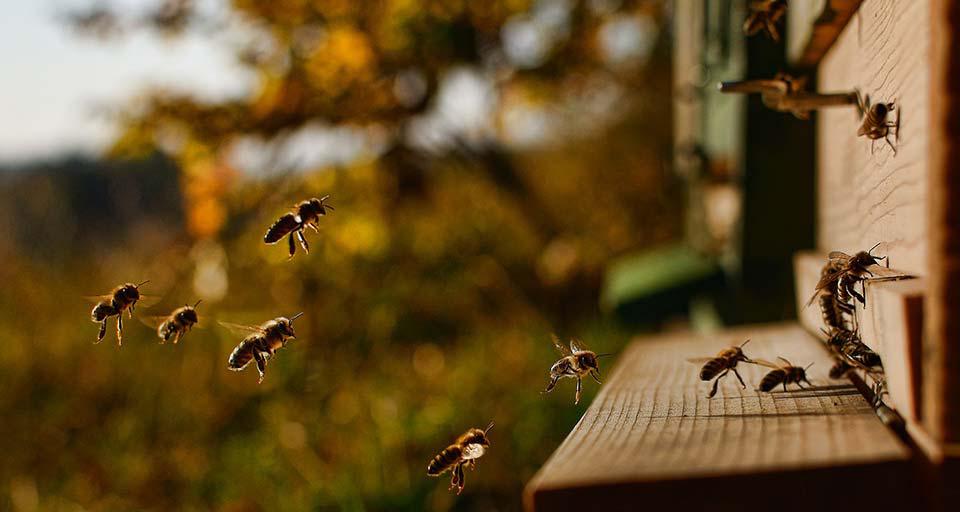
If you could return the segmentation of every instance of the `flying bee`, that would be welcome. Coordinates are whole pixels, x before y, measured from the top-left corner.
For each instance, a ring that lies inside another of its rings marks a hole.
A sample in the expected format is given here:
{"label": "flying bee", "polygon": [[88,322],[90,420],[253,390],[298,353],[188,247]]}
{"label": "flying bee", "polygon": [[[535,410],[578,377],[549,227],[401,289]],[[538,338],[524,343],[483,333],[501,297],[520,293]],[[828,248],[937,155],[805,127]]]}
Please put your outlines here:
{"label": "flying bee", "polygon": [[328,210],[335,210],[334,206],[324,203],[331,196],[327,195],[320,198],[312,198],[301,202],[294,206],[292,210],[282,216],[271,225],[264,237],[264,242],[268,244],[275,244],[286,235],[288,239],[289,258],[293,257],[296,251],[295,236],[305,252],[309,255],[309,245],[303,233],[304,229],[308,227],[319,233],[317,226],[320,218],[326,215]]}
{"label": "flying bee", "polygon": [[755,0],[749,5],[751,12],[743,26],[743,31],[747,36],[751,36],[763,29],[773,41],[778,42],[780,38],[776,25],[786,12],[787,6],[787,0]]}
{"label": "flying bee", "polygon": [[472,470],[476,463],[477,459],[484,455],[486,449],[490,446],[487,436],[488,431],[493,427],[492,421],[485,430],[472,428],[458,438],[450,445],[439,453],[427,466],[427,476],[437,477],[449,470],[453,471],[449,490],[456,488],[458,496],[464,488],[464,479],[463,466],[468,465]]}
{"label": "flying bee", "polygon": [[230,355],[228,359],[228,369],[235,371],[242,371],[251,361],[255,360],[259,374],[258,384],[264,379],[267,362],[279,349],[284,347],[289,339],[295,339],[296,335],[292,324],[294,320],[301,316],[302,312],[289,318],[285,317],[277,317],[258,326],[251,326],[220,322],[224,326],[236,332],[247,333],[246,337],[240,342]]}
{"label": "flying bee", "polygon": [[809,386],[814,386],[807,378],[806,371],[813,363],[804,368],[804,367],[793,366],[789,361],[782,357],[777,357],[784,365],[779,365],[762,360],[755,360],[756,363],[773,369],[764,376],[761,381],[758,389],[763,392],[768,392],[778,385],[782,384],[784,391],[787,391],[787,384],[794,383],[802,389],[802,382],[806,382]]}
{"label": "flying bee", "polygon": [[571,339],[568,348],[555,336],[552,336],[553,344],[563,357],[553,364],[550,370],[550,381],[543,393],[549,393],[561,378],[577,378],[575,405],[579,403],[581,396],[582,383],[581,378],[588,374],[596,381],[601,384],[598,359],[611,354],[597,354],[583,347],[582,342],[577,339]]}
{"label": "flying bee", "polygon": [[117,335],[118,345],[122,345],[122,315],[125,310],[131,319],[137,302],[143,298],[139,291],[139,287],[149,282],[149,280],[137,284],[127,283],[118,286],[109,294],[100,296],[88,297],[96,303],[91,312],[91,321],[101,323],[96,344],[100,342],[105,337],[107,320],[112,316],[117,316]]}
{"label": "flying bee", "polygon": [[899,135],[899,115],[896,122],[888,120],[889,113],[896,109],[894,102],[882,103],[877,103],[871,106],[870,101],[868,96],[865,103],[861,108],[863,112],[863,118],[860,126],[857,131],[857,136],[865,136],[871,140],[871,155],[874,151],[874,142],[880,139],[884,139],[892,149],[895,156],[897,152],[896,146],[889,140],[890,129],[895,128],[898,137]]}
{"label": "flying bee", "polygon": [[697,364],[704,363],[700,371],[699,376],[702,381],[707,381],[714,379],[713,386],[707,398],[712,398],[717,392],[719,381],[731,371],[733,371],[743,387],[746,388],[744,381],[735,368],[739,362],[743,362],[752,363],[753,361],[745,355],[742,349],[750,340],[748,339],[738,346],[730,347],[720,351],[714,358],[698,358],[688,359],[689,362]]}
{"label": "flying bee", "polygon": [[155,328],[161,344],[171,341],[175,344],[200,321],[196,309],[203,300],[198,300],[193,306],[185,305],[174,310],[171,314],[164,316],[155,316],[142,319],[147,325]]}

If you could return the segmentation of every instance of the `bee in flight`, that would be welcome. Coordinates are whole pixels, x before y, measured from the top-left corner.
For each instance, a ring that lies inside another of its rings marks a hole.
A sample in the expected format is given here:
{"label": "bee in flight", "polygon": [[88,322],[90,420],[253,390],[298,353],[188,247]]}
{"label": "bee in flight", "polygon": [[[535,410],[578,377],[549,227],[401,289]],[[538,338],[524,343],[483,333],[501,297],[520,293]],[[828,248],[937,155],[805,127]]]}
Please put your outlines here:
{"label": "bee in flight", "polygon": [[577,383],[575,399],[575,405],[580,402],[582,383],[581,378],[588,374],[601,385],[598,359],[611,354],[597,354],[585,348],[580,340],[571,338],[568,349],[555,335],[552,336],[553,344],[563,357],[553,364],[550,370],[550,381],[543,393],[549,393],[561,378],[577,378]]}
{"label": "bee in flight", "polygon": [[99,296],[87,297],[97,303],[91,311],[91,321],[101,324],[96,344],[100,342],[105,337],[107,320],[112,316],[117,316],[117,335],[118,345],[122,345],[122,315],[125,310],[131,318],[137,302],[143,298],[139,291],[139,287],[149,282],[148,280],[137,284],[127,283],[117,286],[110,294]]}
{"label": "bee in flight", "polygon": [[199,300],[192,306],[186,305],[176,309],[170,314],[166,316],[158,316],[148,317],[144,319],[144,323],[152,327],[155,327],[161,344],[171,341],[175,344],[200,321],[195,308],[203,301]]}
{"label": "bee in flight", "polygon": [[746,388],[744,381],[735,368],[739,362],[753,363],[754,361],[747,357],[744,353],[742,349],[750,340],[748,339],[738,346],[730,347],[720,351],[714,358],[696,358],[688,359],[689,362],[697,364],[704,363],[700,371],[699,376],[702,381],[707,381],[714,379],[713,386],[707,398],[712,398],[717,393],[719,381],[731,371],[733,372],[740,382],[744,389]]}
{"label": "bee in flight", "polygon": [[235,371],[242,371],[251,361],[255,360],[259,374],[258,384],[263,382],[268,358],[272,357],[278,349],[283,348],[289,340],[296,337],[292,324],[294,320],[301,316],[302,312],[289,318],[285,317],[277,317],[258,326],[251,326],[220,322],[224,326],[234,331],[247,334],[230,355],[228,359],[228,369]]}
{"label": "bee in flight", "polygon": [[488,431],[493,427],[492,421],[485,430],[472,428],[458,438],[450,445],[439,453],[427,466],[427,476],[437,477],[449,470],[453,471],[449,490],[456,488],[458,496],[464,488],[464,479],[463,466],[468,464],[472,471],[476,463],[476,459],[482,457],[489,446],[487,435]]}
{"label": "bee in flight", "polygon": [[318,199],[314,198],[300,202],[293,209],[282,216],[271,225],[264,237],[264,242],[268,244],[275,244],[285,236],[288,237],[289,258],[293,257],[296,251],[295,236],[305,252],[309,255],[309,245],[303,233],[304,229],[309,227],[318,233],[317,225],[321,216],[325,216],[328,210],[335,210],[334,206],[324,203],[330,196],[328,195]]}
{"label": "bee in flight", "polygon": [[857,136],[865,136],[871,140],[871,155],[874,150],[874,143],[876,140],[883,139],[889,144],[895,156],[897,150],[893,143],[889,140],[890,129],[895,127],[897,136],[899,137],[899,115],[896,122],[888,120],[889,115],[895,108],[895,103],[891,102],[885,103],[878,103],[870,106],[869,95],[861,109],[863,113],[863,118],[860,126],[857,131]]}
{"label": "bee in flight", "polygon": [[794,383],[801,388],[803,388],[802,382],[805,382],[812,387],[813,385],[807,378],[806,371],[813,363],[804,368],[804,367],[793,366],[788,360],[782,357],[777,357],[784,364],[779,365],[763,360],[755,360],[756,363],[773,369],[764,376],[759,385],[759,390],[763,392],[769,392],[778,385],[782,384],[784,391],[787,391],[787,384]]}
{"label": "bee in flight", "polygon": [[754,0],[749,5],[751,12],[743,26],[744,33],[748,36],[751,36],[764,29],[773,41],[778,42],[780,38],[776,25],[786,12],[787,6],[787,0]]}

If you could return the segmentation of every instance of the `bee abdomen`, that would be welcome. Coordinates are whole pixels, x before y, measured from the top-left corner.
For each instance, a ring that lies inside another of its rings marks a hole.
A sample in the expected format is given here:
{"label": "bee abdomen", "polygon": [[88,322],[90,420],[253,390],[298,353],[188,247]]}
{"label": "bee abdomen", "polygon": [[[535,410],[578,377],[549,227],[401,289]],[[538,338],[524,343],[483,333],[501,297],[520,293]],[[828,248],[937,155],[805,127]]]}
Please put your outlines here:
{"label": "bee abdomen", "polygon": [[449,469],[457,463],[462,455],[462,451],[460,447],[456,445],[451,445],[439,453],[428,465],[427,470],[427,474],[431,476],[436,476],[441,474]]}
{"label": "bee abdomen", "polygon": [[237,371],[241,370],[253,360],[253,343],[248,340],[244,340],[238,345],[230,355],[228,359],[228,368]]}
{"label": "bee abdomen", "polygon": [[264,242],[268,244],[276,243],[292,231],[299,227],[299,223],[296,217],[293,213],[287,213],[279,218],[273,225],[271,225],[264,237]]}
{"label": "bee abdomen", "polygon": [[96,304],[91,312],[91,317],[92,321],[97,322],[101,322],[111,315],[116,314],[116,309],[109,303],[105,302],[101,302]]}
{"label": "bee abdomen", "polygon": [[720,358],[714,358],[704,364],[700,372],[700,379],[703,381],[709,381],[721,372],[726,366],[724,359]]}
{"label": "bee abdomen", "polygon": [[767,392],[773,389],[774,387],[783,382],[786,377],[786,371],[782,369],[776,369],[767,373],[760,382],[759,389],[764,392]]}

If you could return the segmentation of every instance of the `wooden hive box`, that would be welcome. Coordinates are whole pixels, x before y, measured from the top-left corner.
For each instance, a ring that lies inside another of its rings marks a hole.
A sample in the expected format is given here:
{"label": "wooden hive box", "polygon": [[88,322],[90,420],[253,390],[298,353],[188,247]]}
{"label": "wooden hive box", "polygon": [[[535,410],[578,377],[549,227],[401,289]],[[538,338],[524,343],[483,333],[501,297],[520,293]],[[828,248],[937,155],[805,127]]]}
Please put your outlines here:
{"label": "wooden hive box", "polygon": [[[960,0],[825,0],[806,2],[789,20],[788,56],[795,69],[816,70],[818,91],[857,91],[874,102],[895,102],[900,136],[891,137],[893,145],[856,136],[860,117],[853,107],[819,112],[816,119],[817,228],[816,248],[794,256],[798,322],[773,325],[748,325],[706,336],[675,334],[637,338],[621,355],[609,378],[576,427],[526,487],[525,505],[528,510],[633,510],[648,506],[735,510],[751,503],[777,503],[777,509],[820,509],[950,503],[956,501],[960,440]],[[857,315],[863,340],[882,355],[890,394],[885,401],[907,421],[900,437],[881,422],[868,402],[847,382],[829,380],[830,358],[818,336],[822,324],[817,306],[806,307],[828,251],[857,252],[880,242],[877,252],[888,257],[889,268],[873,268],[876,278],[866,282],[866,306],[858,306]],[[696,378],[699,368],[684,361],[687,357],[705,356],[750,337],[748,356],[769,358],[782,354],[796,363],[815,363],[810,372],[817,389],[766,394],[754,389],[764,369],[748,366],[740,371],[750,386],[743,390],[733,377],[724,381],[715,399],[706,399],[707,386]],[[699,22],[679,18],[697,7],[688,0],[677,1],[677,23],[695,32]],[[679,50],[697,47],[680,41]]]}

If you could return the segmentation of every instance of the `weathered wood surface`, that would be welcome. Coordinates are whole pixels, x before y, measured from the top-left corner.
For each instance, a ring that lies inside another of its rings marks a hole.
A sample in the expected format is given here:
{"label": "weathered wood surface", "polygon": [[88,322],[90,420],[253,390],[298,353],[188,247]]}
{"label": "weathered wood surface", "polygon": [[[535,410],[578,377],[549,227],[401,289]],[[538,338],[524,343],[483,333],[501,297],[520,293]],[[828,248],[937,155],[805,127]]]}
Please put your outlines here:
{"label": "weathered wood surface", "polygon": [[[923,295],[927,286],[924,278],[910,278],[902,272],[882,267],[870,267],[876,276],[865,282],[866,306],[857,303],[856,314],[861,339],[882,357],[889,394],[885,401],[909,421],[917,421],[920,417],[922,324],[923,320]],[[799,321],[807,331],[816,336],[820,336],[820,329],[825,328],[818,302],[806,306],[820,277],[820,271],[826,259],[826,254],[814,252],[805,252],[795,255],[794,263],[796,283],[795,287]]]}
{"label": "weathered wood surface", "polygon": [[[641,506],[663,505],[675,509],[725,510],[764,503],[778,503],[777,509],[835,509],[856,504],[859,508],[877,504],[879,493],[848,492],[852,489],[890,488],[882,496],[887,509],[906,489],[892,482],[908,480],[908,451],[880,422],[871,408],[849,383],[830,380],[826,374],[832,363],[828,354],[818,342],[795,323],[736,329],[705,337],[687,333],[637,339],[622,354],[607,382],[575,428],[526,488],[525,503],[528,510],[634,510]],[[750,337],[746,352],[750,357],[772,359],[782,355],[797,364],[815,363],[809,374],[817,388],[763,393],[754,390],[767,369],[744,364],[739,370],[749,386],[743,390],[733,375],[728,375],[715,398],[708,399],[709,384],[698,380],[699,365],[688,363],[685,358],[707,356]]]}
{"label": "weathered wood surface", "polygon": [[818,113],[818,247],[823,251],[840,250],[852,253],[883,241],[892,266],[915,275],[927,275],[929,266],[927,209],[928,187],[929,121],[932,104],[930,93],[930,3],[926,1],[865,0],[822,61],[818,73],[819,89],[825,91],[859,90],[874,102],[895,102],[900,122],[899,142],[892,136],[897,154],[882,140],[873,142],[856,134],[859,123],[855,109],[828,109]]}

